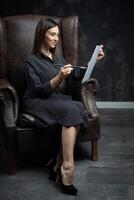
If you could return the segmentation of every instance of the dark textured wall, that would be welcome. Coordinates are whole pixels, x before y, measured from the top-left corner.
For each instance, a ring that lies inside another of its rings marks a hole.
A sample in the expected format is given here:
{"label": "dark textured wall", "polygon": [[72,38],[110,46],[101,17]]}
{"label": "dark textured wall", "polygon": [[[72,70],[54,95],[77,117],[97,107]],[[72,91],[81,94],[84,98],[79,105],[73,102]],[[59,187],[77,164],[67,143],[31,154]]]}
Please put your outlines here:
{"label": "dark textured wall", "polygon": [[129,0],[124,2],[120,0],[53,0],[18,0],[15,4],[14,1],[6,0],[0,3],[0,16],[2,17],[11,15],[30,14],[43,14],[57,16],[63,16],[78,15],[80,24],[79,29],[80,48],[79,49],[79,64],[84,65],[87,63],[96,44],[103,44],[105,48],[106,57],[103,61],[97,65],[94,71],[92,76],[96,77],[100,83],[100,90],[98,96],[98,100],[115,101],[134,101],[134,81],[133,46],[133,10]]}

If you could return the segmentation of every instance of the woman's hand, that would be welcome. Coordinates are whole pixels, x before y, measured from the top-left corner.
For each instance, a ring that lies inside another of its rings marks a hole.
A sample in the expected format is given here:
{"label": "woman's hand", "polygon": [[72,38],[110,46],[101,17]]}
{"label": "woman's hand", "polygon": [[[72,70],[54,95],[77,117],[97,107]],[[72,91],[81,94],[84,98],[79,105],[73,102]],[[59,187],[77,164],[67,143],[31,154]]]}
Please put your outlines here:
{"label": "woman's hand", "polygon": [[66,78],[72,71],[74,69],[70,66],[73,66],[69,64],[67,65],[63,65],[65,66],[61,67],[60,72],[52,79],[50,81],[51,88],[54,90],[62,81],[65,77]]}
{"label": "woman's hand", "polygon": [[105,55],[103,50],[103,46],[102,44],[98,54],[97,61],[101,60]]}
{"label": "woman's hand", "polygon": [[66,65],[65,65],[62,67],[61,68],[59,74],[60,79],[63,79],[67,77],[72,71],[73,70],[72,65],[68,64]]}

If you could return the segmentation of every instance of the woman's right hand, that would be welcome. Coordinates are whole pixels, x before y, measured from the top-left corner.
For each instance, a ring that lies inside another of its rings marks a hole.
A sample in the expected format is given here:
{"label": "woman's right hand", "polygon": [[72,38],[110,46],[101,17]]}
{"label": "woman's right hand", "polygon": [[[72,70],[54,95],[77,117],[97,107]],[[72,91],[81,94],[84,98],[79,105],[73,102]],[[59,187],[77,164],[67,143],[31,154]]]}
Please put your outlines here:
{"label": "woman's right hand", "polygon": [[60,71],[58,75],[59,75],[60,79],[63,79],[69,76],[69,73],[70,75],[73,69],[71,64],[66,64],[68,65],[63,65],[65,66],[61,67]]}
{"label": "woman's right hand", "polygon": [[72,71],[73,69],[72,65],[68,64],[66,65],[65,65],[62,67],[61,68],[58,74],[52,79],[51,79],[50,83],[51,87],[53,90],[61,83],[63,79],[67,77]]}

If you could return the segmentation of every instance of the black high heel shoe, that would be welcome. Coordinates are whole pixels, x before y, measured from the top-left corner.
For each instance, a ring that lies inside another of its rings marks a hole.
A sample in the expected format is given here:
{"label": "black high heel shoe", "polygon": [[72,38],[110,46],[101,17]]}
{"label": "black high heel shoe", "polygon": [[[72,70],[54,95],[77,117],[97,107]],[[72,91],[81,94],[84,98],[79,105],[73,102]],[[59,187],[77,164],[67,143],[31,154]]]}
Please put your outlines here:
{"label": "black high heel shoe", "polygon": [[69,185],[64,185],[61,181],[61,188],[63,193],[65,194],[72,195],[76,196],[78,192],[78,191],[74,185],[73,184]]}
{"label": "black high heel shoe", "polygon": [[49,171],[49,180],[53,181],[60,184],[62,192],[65,194],[72,195],[76,196],[78,192],[78,191],[74,185],[73,184],[69,185],[64,185],[62,181],[62,178],[60,166],[55,173],[54,168],[56,164],[56,161],[55,160],[51,160],[53,161],[49,162],[48,166],[47,164]]}
{"label": "black high heel shoe", "polygon": [[73,184],[69,185],[64,185],[62,181],[61,169],[58,169],[58,176],[57,181],[60,183],[62,192],[65,194],[72,195],[76,196],[78,192],[78,191],[74,185]]}
{"label": "black high heel shoe", "polygon": [[46,166],[48,167],[49,175],[48,179],[52,181],[56,182],[57,178],[57,173],[58,172],[54,171],[54,167],[56,166],[56,160],[52,159],[51,159]]}
{"label": "black high heel shoe", "polygon": [[56,179],[57,181],[57,173],[55,171],[51,171],[50,175],[49,175],[48,179],[52,181],[57,182]]}

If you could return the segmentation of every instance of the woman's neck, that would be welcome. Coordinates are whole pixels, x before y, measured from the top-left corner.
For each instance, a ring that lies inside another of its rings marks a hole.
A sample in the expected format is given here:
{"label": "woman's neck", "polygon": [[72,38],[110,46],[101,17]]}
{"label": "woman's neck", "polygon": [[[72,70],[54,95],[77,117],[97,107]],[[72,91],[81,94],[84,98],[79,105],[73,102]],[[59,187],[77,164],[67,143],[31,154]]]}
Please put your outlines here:
{"label": "woman's neck", "polygon": [[41,52],[46,56],[50,58],[51,60],[52,58],[52,54],[50,50],[51,49],[48,49],[42,48]]}

